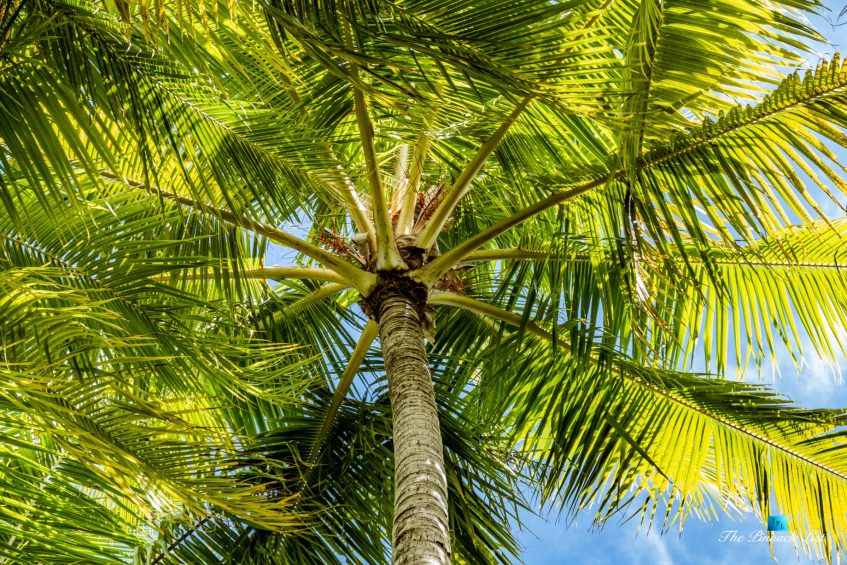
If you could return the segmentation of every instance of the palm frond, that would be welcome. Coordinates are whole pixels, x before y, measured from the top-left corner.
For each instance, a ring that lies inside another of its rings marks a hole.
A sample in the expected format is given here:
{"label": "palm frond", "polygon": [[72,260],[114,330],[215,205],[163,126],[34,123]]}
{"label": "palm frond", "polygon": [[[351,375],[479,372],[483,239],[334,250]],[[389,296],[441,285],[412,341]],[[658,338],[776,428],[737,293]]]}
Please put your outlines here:
{"label": "palm frond", "polygon": [[770,513],[771,498],[805,536],[804,550],[829,558],[843,551],[846,522],[830,510],[845,497],[843,457],[837,433],[844,424],[843,414],[835,410],[806,410],[793,407],[789,401],[764,387],[653,368],[635,363],[619,353],[596,344],[591,355],[574,354],[566,340],[553,341],[553,335],[533,322],[522,322],[521,316],[480,301],[437,294],[434,302],[463,307],[517,327],[521,331],[505,333],[494,324],[485,333],[477,326],[475,362],[461,370],[475,372],[479,401],[492,418],[505,419],[542,499],[572,510],[593,508],[598,524],[639,504],[635,513],[651,521],[658,505],[668,508],[662,526],[684,520],[691,511],[704,518],[715,515],[714,503],[724,510],[755,509],[760,518]]}

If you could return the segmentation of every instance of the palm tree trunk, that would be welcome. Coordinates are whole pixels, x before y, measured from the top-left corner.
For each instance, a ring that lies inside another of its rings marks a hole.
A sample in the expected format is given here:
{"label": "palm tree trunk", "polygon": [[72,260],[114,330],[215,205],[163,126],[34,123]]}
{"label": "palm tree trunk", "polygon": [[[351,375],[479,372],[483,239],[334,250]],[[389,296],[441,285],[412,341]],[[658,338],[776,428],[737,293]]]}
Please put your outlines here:
{"label": "palm tree trunk", "polygon": [[393,563],[397,565],[446,564],[450,562],[450,539],[448,523],[447,488],[441,435],[433,385],[431,380],[418,311],[413,301],[403,296],[391,295],[383,300],[379,308],[380,338],[388,379],[393,418],[393,441],[395,457],[395,490],[393,540]]}

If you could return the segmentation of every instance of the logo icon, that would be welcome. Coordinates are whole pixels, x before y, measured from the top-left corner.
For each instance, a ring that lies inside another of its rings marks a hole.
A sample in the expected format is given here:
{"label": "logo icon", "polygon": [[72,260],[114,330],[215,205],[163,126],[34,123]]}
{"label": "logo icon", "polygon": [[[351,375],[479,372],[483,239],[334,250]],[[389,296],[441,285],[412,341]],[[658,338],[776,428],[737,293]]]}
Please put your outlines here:
{"label": "logo icon", "polygon": [[788,531],[788,521],[786,517],[782,516],[776,516],[772,515],[768,517],[767,528],[769,532],[783,532]]}

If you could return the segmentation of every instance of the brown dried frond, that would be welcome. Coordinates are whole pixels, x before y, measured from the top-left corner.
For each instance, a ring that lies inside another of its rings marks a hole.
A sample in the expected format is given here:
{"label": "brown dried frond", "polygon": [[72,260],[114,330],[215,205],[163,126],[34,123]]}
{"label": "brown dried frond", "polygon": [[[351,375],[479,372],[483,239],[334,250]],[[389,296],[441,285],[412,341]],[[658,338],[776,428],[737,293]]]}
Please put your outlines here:
{"label": "brown dried frond", "polygon": [[318,243],[338,255],[345,256],[358,262],[364,266],[368,266],[365,258],[351,245],[350,241],[342,236],[334,230],[323,228],[321,233],[315,238]]}
{"label": "brown dried frond", "polygon": [[425,192],[418,193],[415,211],[416,223],[415,221],[414,231],[417,232],[423,225],[434,213],[446,194],[446,187],[443,182],[437,186],[431,188]]}
{"label": "brown dried frond", "polygon": [[449,271],[438,280],[434,286],[436,289],[457,294],[464,294],[466,287],[466,281],[456,271]]}

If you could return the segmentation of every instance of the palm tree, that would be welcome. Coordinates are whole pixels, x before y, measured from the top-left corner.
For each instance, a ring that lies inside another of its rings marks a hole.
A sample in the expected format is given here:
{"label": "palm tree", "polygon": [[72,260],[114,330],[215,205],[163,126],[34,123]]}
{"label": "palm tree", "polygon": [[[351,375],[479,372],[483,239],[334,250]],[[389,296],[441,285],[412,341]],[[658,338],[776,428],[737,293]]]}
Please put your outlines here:
{"label": "palm tree", "polygon": [[[567,512],[589,511],[600,525],[616,515],[662,525],[738,511],[787,515],[804,551],[831,560],[847,556],[847,476],[843,411],[803,409],[760,385],[725,378],[733,364],[761,363],[783,344],[800,360],[804,341],[832,359],[843,358],[847,341],[846,221],[823,213],[847,192],[837,152],[847,145],[847,69],[837,58],[799,76],[796,72],[820,38],[804,17],[822,7],[814,0],[349,1],[170,2],[163,0],[9,0],[0,6],[0,218],[5,239],[0,258],[0,437],[0,560],[9,563],[115,562],[174,563],[378,563],[508,562],[519,552],[511,527],[534,504]],[[695,362],[704,362],[710,374],[691,373]]]}

